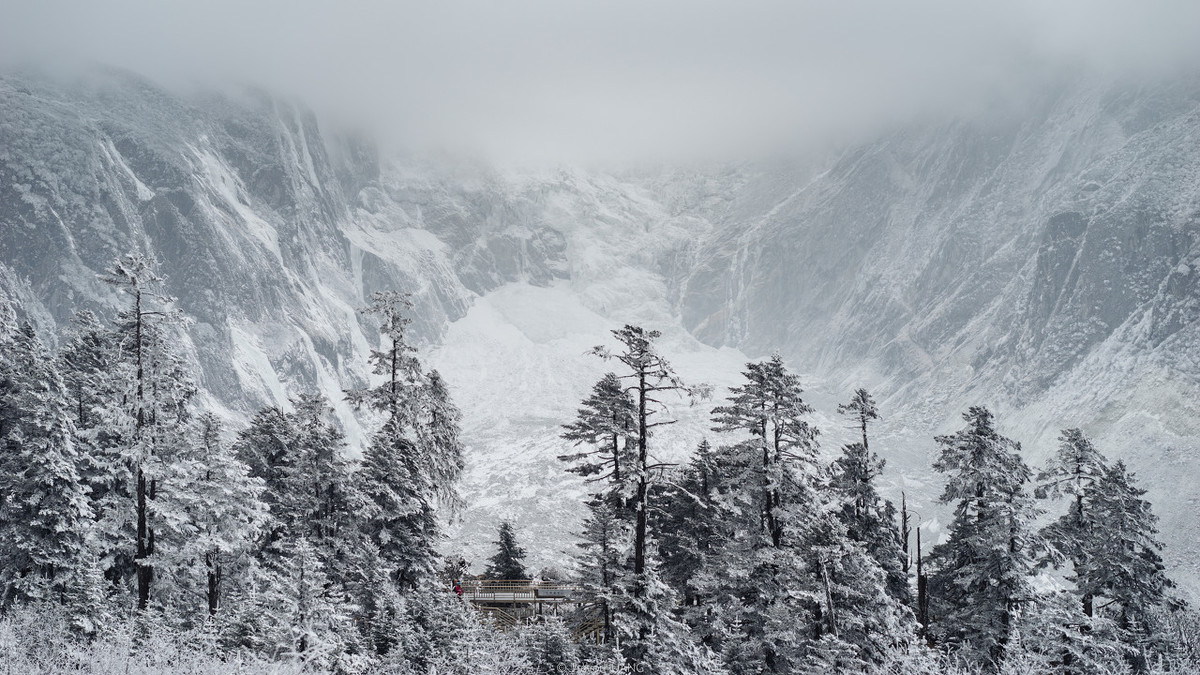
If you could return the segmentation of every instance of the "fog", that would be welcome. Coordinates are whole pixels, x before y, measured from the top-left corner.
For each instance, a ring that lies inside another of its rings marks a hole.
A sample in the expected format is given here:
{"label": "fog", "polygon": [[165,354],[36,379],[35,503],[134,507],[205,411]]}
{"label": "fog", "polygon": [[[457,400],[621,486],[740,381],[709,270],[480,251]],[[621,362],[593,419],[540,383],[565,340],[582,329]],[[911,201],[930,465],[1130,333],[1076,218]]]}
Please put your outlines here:
{"label": "fog", "polygon": [[5,67],[99,62],[130,69],[170,85],[229,82],[254,83],[301,98],[328,116],[363,125],[393,141],[407,146],[481,152],[498,159],[522,161],[609,161],[734,158],[849,140],[922,115],[964,113],[1019,101],[1024,93],[1069,74],[1092,73],[1107,77],[1157,77],[1200,63],[1200,3],[1093,0],[992,2],[933,1],[785,2],[584,2],[572,0],[419,3],[293,0],[177,2],[136,1],[6,2],[0,14],[0,60]]}

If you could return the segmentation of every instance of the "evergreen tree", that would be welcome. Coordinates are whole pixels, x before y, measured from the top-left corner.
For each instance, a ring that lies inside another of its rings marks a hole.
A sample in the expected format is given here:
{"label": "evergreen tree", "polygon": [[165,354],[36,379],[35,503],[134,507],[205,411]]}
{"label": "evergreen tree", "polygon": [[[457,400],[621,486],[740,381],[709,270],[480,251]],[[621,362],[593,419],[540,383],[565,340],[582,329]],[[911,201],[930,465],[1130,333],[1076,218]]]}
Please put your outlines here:
{"label": "evergreen tree", "polygon": [[[80,455],[79,475],[86,487],[95,517],[102,518],[122,509],[133,499],[128,490],[132,483],[131,468],[126,460],[118,425],[112,423],[113,415],[123,415],[116,405],[121,399],[119,376],[122,370],[118,361],[123,355],[113,331],[104,327],[92,312],[85,310],[76,313],[60,341],[58,363],[67,391],[75,429],[74,439]],[[107,557],[103,567],[112,582],[117,583],[127,574],[132,574],[134,552],[124,544],[130,532],[113,539],[107,538],[108,544],[102,552]]]}
{"label": "evergreen tree", "polygon": [[393,570],[393,579],[404,588],[413,588],[421,578],[433,573],[437,554],[435,549],[438,533],[435,506],[431,498],[432,486],[415,462],[418,452],[416,445],[389,421],[373,436],[364,456],[360,476],[363,489],[371,507],[366,513],[365,531],[379,551],[382,558]]}
{"label": "evergreen tree", "polygon": [[655,501],[661,505],[656,511],[657,518],[652,522],[654,529],[660,533],[659,554],[663,561],[662,574],[667,583],[684,594],[682,612],[694,629],[703,624],[703,617],[712,609],[704,606],[704,599],[697,585],[697,575],[709,564],[712,557],[721,545],[721,531],[718,525],[724,517],[721,505],[717,501],[723,483],[722,468],[710,443],[705,439],[699,445],[688,463],[661,487],[661,496],[655,494]]}
{"label": "evergreen tree", "polygon": [[580,582],[585,594],[591,601],[586,609],[594,608],[595,612],[586,612],[580,619],[580,624],[584,626],[597,622],[602,626],[605,644],[614,644],[615,630],[613,610],[617,602],[618,589],[624,586],[627,576],[627,567],[625,563],[629,553],[630,532],[627,521],[618,518],[615,507],[610,502],[594,499],[589,504],[590,516],[584,522],[580,547],[583,552],[580,562]]}
{"label": "evergreen tree", "polygon": [[577,645],[572,641],[569,633],[561,620],[552,618],[547,621],[532,625],[524,630],[520,636],[520,643],[528,655],[529,661],[529,672],[534,675],[558,675],[577,672],[581,664]]}
{"label": "evergreen tree", "polygon": [[58,355],[59,365],[69,397],[69,402],[75,417],[74,422],[77,429],[82,431],[96,427],[99,421],[95,412],[111,394],[108,371],[112,368],[111,337],[92,311],[82,310],[72,317],[71,324],[63,337]]}
{"label": "evergreen tree", "polygon": [[676,591],[661,580],[658,563],[652,556],[644,571],[629,578],[629,583],[618,588],[614,614],[618,641],[627,664],[637,672],[661,673],[665,675],[691,675],[697,673],[722,672],[719,662],[714,659],[707,648],[697,644],[688,626],[675,617],[674,610],[677,605]]}
{"label": "evergreen tree", "polygon": [[73,633],[88,640],[93,640],[111,631],[115,612],[108,594],[108,585],[102,575],[100,561],[94,558],[88,557],[81,559],[74,569],[61,597],[61,606]]}
{"label": "evergreen tree", "polygon": [[632,477],[635,463],[633,434],[636,412],[632,398],[616,375],[608,372],[595,384],[589,397],[583,401],[574,421],[564,426],[563,438],[585,448],[578,452],[558,456],[559,460],[570,464],[566,470],[583,477],[596,486],[587,504],[591,515],[585,523],[581,548],[585,553],[581,563],[581,581],[596,611],[581,617],[582,624],[601,623],[606,644],[612,644],[616,636],[614,611],[620,595],[630,577],[628,562],[634,517],[626,505],[631,498],[636,484]]}
{"label": "evergreen tree", "polygon": [[717,460],[728,469],[722,501],[728,509],[719,522],[723,544],[712,566],[698,583],[701,592],[713,596],[719,607],[717,615],[726,628],[715,627],[728,665],[734,673],[753,672],[760,667],[769,672],[787,672],[799,667],[803,649],[824,604],[808,574],[801,550],[811,539],[808,527],[820,516],[814,487],[817,432],[804,419],[813,411],[803,400],[798,378],[787,371],[778,355],[767,361],[747,364],[744,384],[731,388],[727,403],[712,410],[715,431],[748,435],[746,439],[720,449]]}
{"label": "evergreen tree", "polygon": [[847,416],[853,420],[861,432],[863,449],[869,451],[868,424],[873,421],[879,419],[878,407],[873,398],[866,389],[861,388],[856,389],[849,403],[838,405],[838,412]]}
{"label": "evergreen tree", "polygon": [[428,477],[435,503],[451,514],[456,514],[463,504],[458,491],[459,482],[464,468],[464,447],[461,440],[461,412],[452,401],[447,383],[436,369],[426,374],[424,394],[419,400],[421,407],[416,426],[418,442],[422,450],[423,473]]}
{"label": "evergreen tree", "polygon": [[[1057,452],[1048,462],[1045,470],[1038,475],[1038,496],[1053,499],[1065,498],[1069,499],[1068,512],[1042,531],[1042,535],[1051,548],[1051,561],[1057,565],[1067,562],[1083,570],[1095,551],[1109,535],[1107,523],[1096,519],[1101,515],[1093,505],[1097,491],[1097,483],[1105,478],[1108,468],[1106,460],[1079,428],[1064,430],[1060,436]],[[1083,611],[1087,617],[1093,616],[1094,591],[1098,584],[1076,578],[1075,581],[1080,591]]]}
{"label": "evergreen tree", "polygon": [[496,554],[489,559],[490,563],[485,572],[485,578],[496,580],[515,580],[528,579],[529,575],[524,566],[523,561],[525,550],[517,544],[514,529],[509,521],[503,521],[499,527]]}
{"label": "evergreen tree", "polygon": [[349,618],[344,615],[340,600],[328,576],[315,547],[305,538],[298,538],[280,561],[265,609],[268,613],[268,620],[272,626],[273,642],[278,654],[296,657],[308,663],[327,665],[342,648],[342,634],[348,630]]}
{"label": "evergreen tree", "polygon": [[203,591],[209,616],[215,616],[222,606],[227,575],[242,556],[249,553],[254,541],[258,539],[265,524],[267,513],[261,498],[263,481],[249,476],[249,468],[234,456],[232,449],[222,440],[220,423],[212,413],[204,413],[195,421],[190,450],[181,465],[184,470],[177,478],[183,487],[176,493],[186,498],[181,510],[187,514],[187,526],[182,528],[185,540],[179,544],[180,556],[186,568],[202,567]]}
{"label": "evergreen tree", "polygon": [[[172,460],[171,449],[179,446],[190,412],[190,402],[197,391],[184,363],[172,349],[167,327],[184,322],[182,316],[170,307],[173,299],[162,293],[163,280],[156,271],[156,260],[133,252],[114,262],[101,279],[129,296],[132,305],[119,313],[114,338],[119,355],[114,374],[116,388],[101,413],[107,426],[106,434],[115,439],[114,456],[107,464],[108,484],[102,492],[106,499],[98,505],[107,551],[113,551],[121,540],[132,540],[137,584],[137,603],[140,612],[148,606],[154,573],[156,518],[163,517],[152,508],[158,496],[159,477],[166,473]],[[132,490],[123,484],[132,479]],[[132,512],[125,505],[132,500]]]}
{"label": "evergreen tree", "polygon": [[453,512],[460,504],[456,486],[464,466],[459,428],[460,413],[451,401],[444,381],[436,371],[425,375],[406,334],[410,320],[403,314],[411,305],[406,295],[394,292],[379,292],[372,295],[372,304],[362,312],[380,317],[384,349],[374,349],[368,357],[375,374],[386,378],[381,385],[347,392],[347,399],[357,406],[368,408],[385,418],[365,452],[361,491],[370,502],[366,531],[385,562],[393,567],[395,579],[407,590],[435,571],[437,557],[435,546],[439,533],[436,512],[440,505]]}
{"label": "evergreen tree", "polygon": [[864,546],[886,574],[888,593],[905,607],[911,605],[911,594],[905,569],[906,548],[896,525],[896,513],[893,503],[881,498],[875,486],[875,479],[882,474],[886,462],[869,450],[867,429],[869,422],[879,418],[877,406],[868,392],[860,388],[849,403],[838,406],[838,411],[852,418],[861,431],[863,442],[844,445],[841,456],[835,460],[830,485],[839,495],[843,503],[838,515],[845,526],[849,537]]}
{"label": "evergreen tree", "polygon": [[674,392],[693,396],[704,393],[704,388],[688,387],[675,373],[669,362],[658,353],[654,343],[661,335],[658,331],[649,331],[637,326],[626,325],[623,329],[611,331],[623,348],[615,354],[603,346],[594,347],[593,353],[606,359],[615,359],[625,366],[629,371],[618,379],[626,383],[626,393],[630,394],[636,407],[634,414],[634,436],[636,451],[631,468],[631,480],[634,486],[633,506],[635,517],[633,573],[638,576],[645,571],[648,536],[647,524],[650,473],[662,466],[652,462],[649,452],[649,442],[653,428],[674,422],[666,419],[652,420],[654,415],[663,413],[666,409],[661,397],[664,392]]}
{"label": "evergreen tree", "polygon": [[[1049,561],[1057,566],[1070,563],[1072,581],[1080,598],[1082,612],[1091,626],[1097,598],[1104,598],[1105,616],[1115,621],[1128,640],[1144,638],[1144,627],[1153,609],[1160,605],[1172,583],[1166,576],[1160,554],[1163,545],[1156,538],[1156,520],[1142,490],[1133,486],[1132,478],[1122,462],[1111,465],[1078,428],[1062,431],[1058,450],[1039,477],[1039,496],[1068,499],[1068,512],[1042,530],[1051,552]],[[1099,640],[1090,631],[1076,640],[1095,644]]]}
{"label": "evergreen tree", "polygon": [[[622,636],[622,651],[631,667],[661,672],[684,667],[679,660],[688,652],[683,645],[691,641],[685,627],[670,614],[675,602],[673,591],[661,582],[651,562],[652,535],[648,528],[652,472],[665,467],[651,459],[650,440],[653,429],[674,421],[655,417],[667,411],[662,396],[668,392],[694,397],[708,393],[706,387],[688,387],[675,373],[668,361],[659,354],[654,343],[661,333],[627,325],[611,332],[622,347],[616,354],[604,347],[594,347],[593,353],[605,359],[614,359],[624,365],[628,372],[618,377],[635,406],[632,435],[635,445],[628,476],[633,492],[626,505],[633,510],[633,555],[627,595],[617,594],[618,606],[614,608]],[[671,641],[673,651],[669,654],[654,652],[654,645],[661,645]]]}
{"label": "evergreen tree", "polygon": [[307,497],[301,483],[301,450],[293,416],[277,406],[260,409],[252,418],[248,426],[239,432],[235,448],[237,458],[247,466],[251,477],[262,481],[264,488],[261,496],[269,516],[260,545],[261,552],[279,553],[285,541],[301,536],[304,525],[303,520],[308,511],[301,504]]}
{"label": "evergreen tree", "polygon": [[[263,481],[263,499],[269,512],[256,556],[265,568],[275,570],[287,565],[287,558],[302,538],[314,551],[330,584],[329,592],[339,598],[342,610],[367,619],[373,591],[370,587],[378,566],[377,551],[365,534],[365,523],[372,511],[360,487],[361,477],[345,454],[345,440],[327,400],[321,395],[303,394],[291,400],[294,413],[270,407],[259,412],[239,437],[236,454],[248,465],[250,475]],[[358,649],[356,640],[369,637],[370,620],[361,622],[362,635],[343,634],[340,639],[345,649]],[[264,596],[272,592],[268,583],[263,592]]]}
{"label": "evergreen tree", "polygon": [[27,320],[14,330],[11,324],[0,319],[0,594],[0,607],[7,607],[16,599],[33,599],[52,591],[61,592],[81,563],[92,513],[78,473],[80,458],[74,440],[74,426],[65,386],[53,358]]}
{"label": "evergreen tree", "polygon": [[1175,585],[1166,576],[1160,552],[1164,546],[1157,539],[1157,518],[1152,512],[1150,503],[1143,499],[1146,491],[1134,485],[1133,476],[1119,460],[1106,469],[1101,480],[1097,482],[1093,503],[1098,523],[1103,523],[1102,536],[1089,539],[1094,548],[1085,552],[1075,570],[1075,578],[1081,592],[1110,599],[1116,603],[1115,611],[1120,627],[1125,630],[1144,631],[1149,621],[1151,611],[1164,602],[1166,591]]}
{"label": "evergreen tree", "polygon": [[336,570],[335,560],[340,559],[346,551],[343,546],[347,537],[353,537],[357,528],[357,520],[362,504],[362,497],[356,486],[353,463],[347,458],[345,437],[326,398],[318,394],[302,394],[293,400],[298,472],[292,476],[293,501],[307,528],[306,537],[320,553],[324,562]]}
{"label": "evergreen tree", "polygon": [[592,392],[579,409],[575,421],[564,426],[563,438],[573,442],[576,446],[585,445],[590,448],[577,453],[559,456],[560,461],[572,463],[568,471],[603,484],[599,492],[602,499],[622,508],[626,499],[626,487],[633,484],[628,480],[634,460],[630,457],[633,444],[629,441],[635,426],[636,409],[633,402],[615,373],[606,373],[593,387]]}
{"label": "evergreen tree", "polygon": [[996,432],[991,413],[984,407],[971,407],[963,416],[968,426],[953,435],[936,437],[941,450],[933,468],[949,476],[940,502],[955,505],[954,518],[949,529],[950,541],[934,548],[930,559],[936,570],[930,577],[930,597],[934,634],[940,640],[957,647],[966,658],[978,664],[998,667],[1004,660],[1009,643],[1017,631],[1017,619],[1032,597],[1029,576],[1033,565],[1032,552],[1035,543],[1029,527],[1037,512],[1024,487],[1032,474],[1019,454],[1020,445]]}

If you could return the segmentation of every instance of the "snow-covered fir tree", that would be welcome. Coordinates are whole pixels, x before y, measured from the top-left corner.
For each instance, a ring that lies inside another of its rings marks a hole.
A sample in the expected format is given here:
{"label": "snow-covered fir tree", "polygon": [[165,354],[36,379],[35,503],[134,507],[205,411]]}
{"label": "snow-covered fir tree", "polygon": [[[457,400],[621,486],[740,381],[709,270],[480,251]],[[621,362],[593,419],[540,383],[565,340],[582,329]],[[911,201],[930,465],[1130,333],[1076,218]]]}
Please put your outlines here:
{"label": "snow-covered fir tree", "polygon": [[[1107,468],[1107,461],[1080,429],[1075,428],[1062,431],[1057,450],[1037,477],[1038,482],[1037,493],[1039,497],[1068,500],[1068,512],[1042,530],[1042,535],[1051,547],[1051,561],[1059,565],[1065,561],[1081,567],[1086,564],[1090,540],[1106,537],[1105,524],[1096,520],[1097,512],[1092,508],[1097,482],[1104,478]],[[1094,584],[1077,580],[1084,614],[1090,617],[1094,614]]]}
{"label": "snow-covered fir tree", "polygon": [[[113,577],[132,572],[137,581],[137,608],[145,611],[150,601],[157,550],[154,533],[160,522],[179,516],[158,511],[159,480],[170,471],[170,466],[175,460],[174,449],[181,446],[191,412],[191,401],[197,391],[186,364],[174,348],[170,328],[185,322],[180,313],[172,307],[173,299],[165,295],[163,278],[157,272],[157,261],[140,253],[130,253],[113,262],[101,279],[126,295],[130,306],[118,313],[112,337],[117,356],[113,373],[113,390],[98,413],[111,442],[100,447],[108,453],[103,465],[104,482],[96,508],[100,515],[99,534],[105,554],[114,561]],[[132,551],[133,570],[121,570],[122,550]]]}
{"label": "snow-covered fir tree", "polygon": [[259,546],[260,552],[278,552],[286,542],[303,534],[299,520],[302,514],[300,479],[300,449],[293,416],[277,406],[260,409],[252,418],[247,427],[238,432],[238,439],[234,447],[238,459],[247,465],[251,476],[263,482],[262,500],[268,511],[269,517]]}
{"label": "snow-covered fir tree", "polygon": [[803,646],[816,631],[822,603],[816,594],[801,551],[810,538],[806,528],[820,514],[814,487],[816,475],[816,431],[805,418],[813,411],[803,400],[798,378],[787,371],[778,355],[767,361],[748,363],[743,373],[744,383],[730,389],[726,404],[713,408],[714,430],[735,436],[736,442],[720,447],[717,457],[726,472],[721,545],[699,584],[701,593],[714,598],[718,627],[705,632],[718,634],[727,665],[736,673],[752,672],[761,667],[767,672],[787,672],[799,668],[804,657]]}
{"label": "snow-covered fir tree", "polygon": [[489,564],[484,573],[485,578],[496,580],[515,580],[528,579],[529,575],[524,565],[525,549],[518,545],[514,528],[509,521],[503,521],[498,528],[498,537],[495,543],[497,551],[489,560]]}
{"label": "snow-covered fir tree", "polygon": [[75,441],[73,418],[66,389],[53,357],[27,320],[15,325],[7,307],[0,307],[0,608],[9,607],[15,602],[41,598],[64,592],[85,571],[80,567],[88,564],[86,544],[92,513],[78,470],[81,458]]}
{"label": "snow-covered fir tree", "polygon": [[824,471],[816,459],[816,430],[806,421],[812,410],[804,400],[798,378],[777,357],[747,365],[744,384],[731,389],[727,404],[713,409],[715,430],[742,438],[720,448],[716,456],[725,473],[718,520],[721,546],[696,583],[717,605],[710,633],[720,642],[728,665],[733,672],[793,672],[808,669],[862,668],[879,659],[892,640],[904,639],[903,610],[886,592],[883,572],[861,543],[852,540],[835,514],[836,505],[826,505]]}
{"label": "snow-covered fir tree", "polygon": [[630,533],[628,521],[618,516],[616,507],[609,501],[593,497],[588,503],[589,515],[584,522],[579,546],[582,552],[579,562],[578,580],[590,602],[578,619],[581,628],[590,633],[592,629],[601,628],[605,644],[614,644],[615,636],[614,609],[617,605],[619,589],[623,588],[627,580]]}
{"label": "snow-covered fir tree", "polygon": [[[655,428],[674,421],[664,417],[668,410],[664,397],[669,394],[693,397],[707,395],[707,388],[688,386],[677,376],[669,362],[658,351],[655,343],[661,333],[637,326],[627,325],[611,332],[621,346],[616,353],[601,345],[593,349],[593,354],[622,363],[626,370],[616,376],[634,405],[629,471],[627,480],[632,487],[625,506],[632,511],[632,557],[628,569],[627,581],[614,592],[612,611],[623,654],[631,668],[663,672],[685,672],[698,653],[688,629],[672,615],[676,600],[675,591],[662,582],[653,556],[654,538],[648,527],[652,478],[666,466],[655,461],[650,452],[650,439]],[[670,652],[658,648],[670,645]]]}
{"label": "snow-covered fir tree", "polygon": [[317,551],[328,571],[339,579],[347,579],[358,571],[358,553],[361,549],[359,538],[361,518],[365,505],[354,463],[347,457],[345,436],[327,399],[319,394],[302,394],[293,400],[298,456],[298,468],[289,487],[297,491],[291,498],[298,509],[296,513],[301,520],[297,525]]}
{"label": "snow-covered fir tree", "polygon": [[957,648],[960,654],[973,663],[997,667],[1004,662],[1009,644],[1018,632],[1021,613],[1030,608],[1033,594],[1029,578],[1034,565],[1035,536],[1031,525],[1038,512],[1026,488],[1032,473],[1020,455],[1020,445],[997,432],[991,412],[976,405],[962,415],[967,425],[955,434],[936,437],[940,452],[933,468],[947,475],[947,482],[939,501],[954,505],[954,518],[949,528],[949,541],[934,548],[929,561],[934,570],[930,577],[931,631],[937,640]]}
{"label": "snow-covered fir tree", "polygon": [[636,443],[631,442],[636,423],[636,410],[634,402],[618,377],[612,373],[606,373],[593,387],[591,394],[583,401],[574,421],[564,426],[563,438],[587,449],[575,453],[559,456],[559,460],[570,464],[569,471],[601,484],[598,491],[602,499],[622,508],[628,497],[626,491],[633,483],[629,480],[635,460],[630,455]]}
{"label": "snow-covered fir tree", "polygon": [[271,646],[278,654],[327,667],[344,648],[344,638],[353,630],[352,623],[316,549],[305,537],[296,540],[279,560],[263,609],[267,613]]}
{"label": "snow-covered fir tree", "polygon": [[[243,571],[266,523],[268,512],[261,498],[263,480],[249,476],[249,468],[235,456],[232,448],[222,437],[222,426],[214,414],[206,411],[194,421],[189,446],[177,464],[178,473],[173,478],[181,487],[171,495],[183,501],[182,510],[186,515],[186,522],[172,529],[181,539],[176,557],[180,575],[188,577],[188,581],[180,580],[182,586],[202,589],[208,616],[215,616],[225,606],[228,596],[227,588],[245,583],[246,579],[230,578],[231,573]],[[203,580],[194,586],[195,580]]]}
{"label": "snow-covered fir tree", "polygon": [[721,548],[723,536],[722,522],[723,510],[717,499],[721,496],[725,472],[712,445],[705,438],[698,446],[687,464],[677,470],[657,489],[661,494],[654,497],[660,506],[655,512],[654,529],[659,532],[659,554],[663,562],[662,573],[665,580],[682,595],[681,617],[692,627],[698,639],[710,645],[714,642],[707,630],[711,625],[711,613],[716,611],[698,585],[700,573],[711,566],[713,555]]}
{"label": "snow-covered fir tree", "polygon": [[112,391],[108,376],[113,356],[110,335],[93,312],[84,309],[74,315],[68,328],[60,341],[60,348],[58,353],[59,367],[68,391],[70,405],[75,415],[75,424],[78,430],[93,429],[98,423],[95,412]]}
{"label": "snow-covered fir tree", "polygon": [[395,580],[405,588],[411,588],[435,571],[437,556],[435,547],[439,533],[436,511],[440,505],[453,511],[458,505],[457,483],[463,469],[462,446],[458,429],[460,414],[451,401],[442,377],[435,371],[425,375],[406,334],[410,320],[404,314],[411,306],[406,295],[394,292],[377,292],[371,296],[372,304],[362,312],[379,317],[383,348],[370,351],[369,360],[375,375],[385,378],[380,385],[347,392],[348,401],[383,416],[383,424],[373,436],[364,456],[360,490],[370,502],[366,532],[380,552],[381,559],[392,568]]}
{"label": "snow-covered fir tree", "polygon": [[1075,570],[1075,579],[1081,591],[1107,600],[1106,609],[1110,616],[1114,616],[1123,630],[1133,631],[1135,639],[1145,638],[1153,610],[1167,600],[1166,592],[1175,585],[1167,576],[1161,555],[1163,545],[1158,539],[1157,520],[1148,501],[1144,500],[1145,490],[1134,485],[1134,477],[1121,460],[1106,468],[1101,480],[1097,481],[1091,506],[1095,511],[1098,523],[1103,523],[1103,536],[1091,538]]}
{"label": "snow-covered fir tree", "polygon": [[860,387],[849,403],[838,406],[838,410],[849,417],[860,430],[862,441],[846,444],[842,449],[842,455],[834,461],[830,485],[838,494],[843,503],[838,515],[845,526],[849,537],[864,546],[886,574],[888,593],[903,606],[911,606],[911,593],[905,568],[906,548],[896,523],[896,511],[894,505],[880,496],[874,482],[883,472],[886,462],[868,448],[868,424],[879,417],[878,408],[868,392]]}
{"label": "snow-covered fir tree", "polygon": [[1097,598],[1102,599],[1106,615],[1118,621],[1122,629],[1143,627],[1151,611],[1163,602],[1172,582],[1166,577],[1160,554],[1163,545],[1157,539],[1156,520],[1142,490],[1133,485],[1132,476],[1121,461],[1111,465],[1079,428],[1062,431],[1057,451],[1039,477],[1039,494],[1055,499],[1067,498],[1068,511],[1041,531],[1052,552],[1050,561],[1059,566],[1069,563],[1073,582],[1080,597],[1082,612],[1088,617],[1094,617]]}

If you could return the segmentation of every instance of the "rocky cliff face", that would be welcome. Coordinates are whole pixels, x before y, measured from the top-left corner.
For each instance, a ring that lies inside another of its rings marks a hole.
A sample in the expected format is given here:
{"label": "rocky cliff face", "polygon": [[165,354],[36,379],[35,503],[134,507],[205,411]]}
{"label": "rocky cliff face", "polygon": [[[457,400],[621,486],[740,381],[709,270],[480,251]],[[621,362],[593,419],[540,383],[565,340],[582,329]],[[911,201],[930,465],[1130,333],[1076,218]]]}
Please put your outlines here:
{"label": "rocky cliff face", "polygon": [[1142,87],[1078,82],[1043,93],[1028,107],[987,117],[903,131],[846,152],[812,180],[779,184],[774,176],[757,177],[771,196],[756,210],[723,218],[697,255],[697,264],[681,281],[680,314],[684,325],[700,339],[760,354],[778,346],[801,370],[820,375],[842,392],[863,383],[881,395],[892,418],[881,427],[902,484],[925,502],[933,493],[921,472],[931,457],[930,432],[959,427],[958,412],[976,402],[997,408],[1003,430],[1023,442],[1029,459],[1036,464],[1054,449],[1059,429],[1081,425],[1110,456],[1125,458],[1144,480],[1162,518],[1172,563],[1196,572],[1190,545],[1198,533],[1190,506],[1200,494],[1190,478],[1200,470],[1198,410],[1200,319],[1200,143],[1200,81],[1193,79]]}
{"label": "rocky cliff face", "polygon": [[[1186,506],[1200,494],[1188,478],[1197,471],[1200,319],[1200,81],[1184,80],[1141,88],[1077,82],[1045,92],[1027,105],[975,119],[910,128],[849,150],[829,161],[614,175],[570,169],[523,172],[380,155],[368,142],[329,133],[301,106],[258,92],[182,98],[127,73],[102,71],[68,82],[30,76],[0,78],[0,262],[31,283],[29,303],[48,326],[84,306],[110,313],[118,298],[95,279],[108,261],[134,247],[157,254],[181,307],[196,320],[183,337],[201,365],[200,383],[227,411],[244,414],[302,389],[321,389],[333,400],[365,379],[365,354],[375,335],[353,310],[375,289],[412,291],[416,332],[463,404],[472,458],[466,538],[486,548],[492,517],[530,513],[531,549],[573,530],[575,513],[556,504],[581,489],[557,469],[558,429],[601,366],[583,365],[582,352],[623,321],[664,328],[683,375],[725,385],[742,359],[779,350],[817,385],[814,396],[831,404],[861,384],[876,390],[888,415],[879,431],[892,482],[920,506],[936,495],[938,481],[929,476],[930,433],[958,426],[958,411],[980,401],[998,409],[1003,430],[1023,441],[1034,463],[1051,450],[1059,427],[1084,426],[1109,454],[1127,458],[1150,487],[1170,538],[1172,563],[1186,568],[1197,530]],[[680,449],[707,431],[703,413],[685,413]],[[340,410],[352,440],[364,433],[344,404]]]}
{"label": "rocky cliff face", "polygon": [[0,247],[2,262],[31,283],[34,293],[59,323],[84,306],[108,313],[119,299],[95,278],[108,263],[126,251],[140,248],[155,255],[181,308],[194,319],[187,336],[201,366],[200,385],[233,410],[242,412],[285,398],[285,387],[325,389],[336,400],[341,388],[362,380],[368,327],[360,325],[353,310],[374,290],[396,288],[414,292],[417,336],[436,341],[450,321],[462,316],[472,296],[517,279],[541,284],[563,273],[562,236],[481,188],[447,187],[447,177],[386,182],[375,148],[354,138],[325,136],[313,115],[302,107],[255,91],[183,99],[126,72],[94,71],[70,82],[18,75],[0,80]]}
{"label": "rocky cliff face", "polygon": [[779,347],[810,372],[839,372],[869,359],[873,373],[897,389],[915,380],[929,380],[943,365],[969,375],[961,384],[1004,393],[1006,400],[1022,400],[1042,393],[1129,321],[1148,320],[1147,347],[1159,346],[1200,317],[1191,267],[1198,256],[1200,148],[1195,143],[1200,125],[1200,82],[1188,81],[1146,90],[1077,83],[1044,95],[1021,113],[902,132],[847,152],[812,182],[784,187],[757,213],[728,219],[703,248],[698,266],[685,277],[680,309],[685,326],[704,341],[760,352]]}

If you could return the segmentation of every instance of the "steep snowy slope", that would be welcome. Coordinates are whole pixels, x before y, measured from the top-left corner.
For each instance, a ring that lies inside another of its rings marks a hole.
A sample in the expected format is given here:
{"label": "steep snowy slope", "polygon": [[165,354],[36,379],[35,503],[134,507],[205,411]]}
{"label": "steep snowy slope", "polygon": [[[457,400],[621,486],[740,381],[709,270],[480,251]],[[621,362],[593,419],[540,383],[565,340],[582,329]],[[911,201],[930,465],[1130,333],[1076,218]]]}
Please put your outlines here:
{"label": "steep snowy slope", "polygon": [[685,326],[708,344],[732,344],[754,354],[777,345],[800,367],[847,389],[859,381],[876,389],[893,417],[884,433],[894,433],[895,466],[918,477],[933,448],[928,434],[958,427],[957,414],[969,404],[986,403],[998,410],[1001,428],[1024,443],[1031,462],[1040,462],[1053,448],[1060,428],[1082,425],[1110,456],[1126,458],[1145,483],[1162,516],[1172,564],[1192,566],[1200,445],[1194,420],[1200,375],[1195,355],[1200,307],[1194,269],[1200,253],[1200,83],[1194,79],[1144,87],[1078,82],[1043,93],[1032,106],[979,119],[912,129],[848,151],[816,179],[773,192],[774,204],[725,220],[682,285],[681,311]]}
{"label": "steep snowy slope", "polygon": [[[558,430],[606,364],[583,353],[626,321],[658,328],[681,376],[721,387],[735,381],[743,361],[779,349],[808,382],[830,453],[847,433],[831,414],[855,386],[872,387],[886,414],[874,443],[889,461],[889,490],[905,489],[934,534],[939,480],[929,472],[933,433],[957,428],[960,411],[974,402],[995,406],[1002,430],[1023,442],[1031,462],[1041,462],[1062,426],[1084,426],[1110,455],[1126,458],[1151,490],[1180,580],[1195,585],[1197,472],[1200,377],[1197,278],[1200,274],[1200,81],[1186,80],[1140,87],[1076,81],[984,118],[915,126],[824,160],[611,174],[567,168],[527,172],[429,159],[383,157],[367,142],[330,133],[299,105],[256,92],[182,98],[125,72],[99,71],[69,82],[27,75],[0,77],[0,262],[33,284],[29,303],[47,328],[84,306],[110,313],[118,299],[94,277],[110,259],[134,247],[160,256],[172,292],[195,321],[184,338],[202,366],[201,385],[233,417],[314,387],[339,402],[341,389],[362,383],[373,328],[354,312],[372,291],[391,288],[415,293],[416,331],[428,362],[444,372],[462,409],[469,456],[466,511],[447,548],[483,557],[500,517],[513,517],[539,565],[557,563],[570,548],[584,485],[560,470]],[[682,423],[661,438],[663,455],[682,458],[706,430],[707,406],[680,403]],[[342,404],[340,412],[354,441],[370,431]]]}

